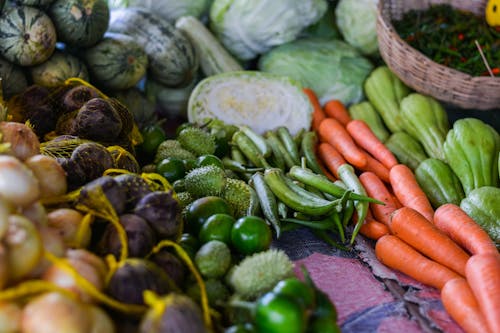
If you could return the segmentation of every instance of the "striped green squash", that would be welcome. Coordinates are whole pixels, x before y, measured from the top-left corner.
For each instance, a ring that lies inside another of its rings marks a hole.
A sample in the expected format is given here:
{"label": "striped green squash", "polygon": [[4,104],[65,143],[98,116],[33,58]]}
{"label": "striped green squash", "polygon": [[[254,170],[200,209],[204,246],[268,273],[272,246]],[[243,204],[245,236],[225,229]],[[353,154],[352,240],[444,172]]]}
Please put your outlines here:
{"label": "striped green squash", "polygon": [[148,73],[157,81],[167,86],[173,87],[187,85],[193,80],[198,68],[198,60],[193,45],[182,32],[178,30],[163,17],[159,16],[147,9],[135,7],[127,8],[112,10],[110,20],[109,31],[125,34],[133,37],[144,49],[148,55],[149,63]]}
{"label": "striped green squash", "polygon": [[51,19],[42,11],[33,7],[25,6],[12,7],[4,11],[0,17],[0,55],[13,63],[24,66],[30,66],[39,64],[47,60],[52,54],[55,48],[56,40],[57,36]]}
{"label": "striped green squash", "polygon": [[121,90],[130,88],[136,85],[146,73],[148,64],[148,58],[143,48],[131,37],[127,35],[115,33],[106,33],[103,39],[94,46],[83,51],[83,57],[86,63],[90,73],[91,79],[97,85],[103,88],[111,90]]}
{"label": "striped green squash", "polygon": [[108,27],[110,14],[108,5],[106,0],[56,0],[50,7],[48,12],[55,25],[59,40],[72,46],[79,47],[88,47],[94,45],[102,38]]}
{"label": "striped green squash", "polygon": [[16,0],[16,4],[18,5],[22,5],[38,7],[45,8],[49,6],[54,0]]}
{"label": "striped green squash", "polygon": [[0,58],[0,79],[2,80],[3,98],[8,99],[14,95],[23,92],[27,87],[27,81],[26,76],[22,68],[4,59]]}
{"label": "striped green squash", "polygon": [[76,57],[70,54],[57,50],[56,50],[50,58],[45,62],[39,65],[30,68],[30,72],[32,80],[35,84],[41,85],[47,87],[57,87],[64,83],[65,80],[72,77],[77,77],[82,79],[88,81],[89,77],[87,69],[84,63]]}

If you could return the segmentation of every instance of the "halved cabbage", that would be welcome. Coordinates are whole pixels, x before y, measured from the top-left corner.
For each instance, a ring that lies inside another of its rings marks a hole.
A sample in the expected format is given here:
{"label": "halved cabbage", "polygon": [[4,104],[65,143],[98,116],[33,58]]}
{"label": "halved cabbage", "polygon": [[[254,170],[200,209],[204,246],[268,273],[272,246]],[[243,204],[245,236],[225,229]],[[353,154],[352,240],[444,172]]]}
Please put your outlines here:
{"label": "halved cabbage", "polygon": [[209,118],[216,118],[222,120],[228,124],[239,125],[247,125],[260,134],[280,126],[285,126],[294,134],[303,128],[310,129],[312,114],[312,107],[300,84],[286,77],[255,71],[237,71],[220,74],[205,78],[196,86],[191,95],[188,104],[188,121],[195,123],[202,123]]}

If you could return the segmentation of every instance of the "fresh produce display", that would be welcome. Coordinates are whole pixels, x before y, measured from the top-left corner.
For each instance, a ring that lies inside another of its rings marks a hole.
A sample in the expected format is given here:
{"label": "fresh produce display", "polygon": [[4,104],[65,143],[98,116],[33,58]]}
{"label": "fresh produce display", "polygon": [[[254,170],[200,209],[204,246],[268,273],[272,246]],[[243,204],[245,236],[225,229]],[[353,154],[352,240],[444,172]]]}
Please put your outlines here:
{"label": "fresh produce display", "polygon": [[[437,99],[411,91],[378,56],[375,29],[376,1],[213,1],[29,0],[0,2],[0,94],[0,332],[215,332],[328,332],[401,331],[410,322],[409,333],[430,329],[458,332],[498,332],[497,292],[500,275],[499,234],[500,136],[496,125],[471,115],[453,119],[447,106]],[[365,284],[377,287],[377,296],[365,295]]]}

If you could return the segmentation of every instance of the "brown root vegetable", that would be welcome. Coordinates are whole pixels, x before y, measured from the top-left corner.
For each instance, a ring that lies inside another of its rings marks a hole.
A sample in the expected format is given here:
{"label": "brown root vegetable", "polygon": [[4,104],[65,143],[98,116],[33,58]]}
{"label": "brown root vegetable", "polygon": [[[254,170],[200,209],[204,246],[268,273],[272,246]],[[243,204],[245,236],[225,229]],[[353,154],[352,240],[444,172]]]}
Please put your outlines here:
{"label": "brown root vegetable", "polygon": [[21,327],[22,311],[21,306],[13,302],[1,301],[0,304],[0,332],[11,333],[20,332]]}
{"label": "brown root vegetable", "polygon": [[29,127],[23,123],[8,121],[2,121],[0,124],[0,139],[2,143],[9,143],[10,146],[7,152],[8,153],[23,161],[32,156],[40,153],[40,143],[36,133]]}
{"label": "brown root vegetable", "polygon": [[118,216],[123,213],[125,209],[126,199],[126,194],[122,191],[120,186],[112,176],[102,176],[89,182],[82,187],[78,200],[78,203],[83,204],[98,211],[101,211],[106,208],[104,200],[107,200],[115,211]]}
{"label": "brown root vegetable", "polygon": [[61,99],[60,106],[62,113],[66,113],[74,111],[80,109],[85,103],[93,98],[99,97],[98,91],[90,87],[82,85],[74,87],[64,93]]}
{"label": "brown root vegetable", "polygon": [[154,191],[141,198],[134,209],[134,213],[144,218],[158,234],[161,238],[175,238],[181,232],[182,226],[182,220],[180,214],[180,208],[178,202],[172,196],[172,192],[158,191]]}
{"label": "brown root vegetable", "polygon": [[177,286],[182,287],[185,281],[186,276],[187,272],[187,268],[184,264],[176,255],[172,253],[167,249],[164,248],[159,251],[153,254],[148,259],[155,262],[158,266],[162,268]]}
{"label": "brown root vegetable", "polygon": [[128,258],[123,261],[111,277],[107,287],[107,293],[112,297],[122,302],[130,304],[144,304],[143,293],[146,290],[150,290],[160,295],[165,295],[172,290],[172,283],[164,271],[154,263],[146,259],[134,258]]}
{"label": "brown root vegetable", "polygon": [[22,318],[22,332],[39,333],[69,332],[74,333],[86,333],[90,332],[91,324],[88,318],[88,312],[83,303],[57,292],[50,292],[38,296],[29,301],[24,308]]}
{"label": "brown root vegetable", "polygon": [[40,193],[39,183],[33,172],[18,159],[16,157],[7,155],[0,155],[0,196],[14,205],[22,207],[27,206],[39,199]]}
{"label": "brown root vegetable", "polygon": [[43,245],[42,238],[33,223],[23,216],[19,215],[9,215],[9,226],[3,242],[6,248],[8,268],[9,279],[13,281],[17,281],[30,273],[35,268],[42,258],[43,252]]}
{"label": "brown root vegetable", "polygon": [[119,116],[122,123],[122,133],[127,134],[131,132],[135,121],[132,112],[123,104],[117,99],[115,98],[109,98],[108,100],[109,104],[113,107]]}
{"label": "brown root vegetable", "polygon": [[78,235],[84,216],[77,210],[70,208],[58,208],[48,213],[47,216],[48,220],[47,225],[56,230],[62,238],[64,243],[68,246],[73,246],[77,244],[81,247],[85,248],[89,245],[91,237],[91,228],[85,228],[82,238],[78,240]]}
{"label": "brown root vegetable", "polygon": [[[126,233],[128,246],[128,253],[130,257],[144,258],[151,251],[156,243],[156,236],[154,231],[144,219],[134,214],[125,214],[120,216],[120,223],[123,227]],[[122,246],[118,233],[113,224],[108,224],[99,243],[99,253],[103,255],[112,254],[117,258],[119,258]]]}
{"label": "brown root vegetable", "polygon": [[124,148],[120,146],[112,146],[106,148],[110,153],[114,161],[114,168],[119,169],[123,169],[133,173],[140,173],[140,166],[137,160],[134,155]]}
{"label": "brown root vegetable", "polygon": [[162,312],[154,311],[152,307],[143,317],[139,331],[141,333],[175,333],[179,332],[202,333],[208,333],[208,331],[204,324],[202,312],[198,304],[194,302],[191,298],[181,294],[172,293],[161,299],[165,304]]}
{"label": "brown root vegetable", "polygon": [[55,132],[60,135],[69,135],[69,133],[73,133],[74,132],[73,127],[74,129],[75,118],[78,112],[78,110],[74,110],[76,111],[69,112],[62,115],[57,119],[55,127]]}
{"label": "brown root vegetable", "polygon": [[93,98],[84,104],[79,110],[75,118],[72,128],[72,132],[67,134],[75,135],[81,138],[92,140],[99,142],[113,142],[120,134],[122,130],[122,122],[118,113],[107,100],[100,98]]}
{"label": "brown root vegetable", "polygon": [[26,159],[25,164],[31,169],[38,180],[42,199],[65,194],[67,190],[66,172],[54,158],[47,156],[38,154]]}
{"label": "brown root vegetable", "polygon": [[147,194],[151,193],[152,191],[150,187],[146,181],[142,177],[137,174],[122,174],[114,177],[115,181],[119,184],[123,191],[126,195],[126,209],[133,209],[139,200]]}

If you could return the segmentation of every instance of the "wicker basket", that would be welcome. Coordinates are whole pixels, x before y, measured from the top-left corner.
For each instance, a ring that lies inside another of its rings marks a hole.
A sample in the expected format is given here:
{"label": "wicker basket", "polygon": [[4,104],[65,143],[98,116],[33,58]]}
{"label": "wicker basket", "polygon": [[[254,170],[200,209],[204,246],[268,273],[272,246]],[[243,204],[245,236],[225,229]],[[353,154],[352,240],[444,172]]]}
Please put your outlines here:
{"label": "wicker basket", "polygon": [[479,15],[483,15],[487,0],[461,0],[457,1],[447,0],[379,0],[377,23],[378,42],[381,56],[392,71],[407,85],[420,93],[432,96],[441,101],[463,109],[483,110],[500,109],[500,78],[487,76],[479,77],[474,77],[459,71],[439,64],[433,61],[420,52],[413,48],[400,38],[391,22],[402,18],[403,14],[412,9],[427,9],[431,4],[446,3],[456,8],[472,11]]}

